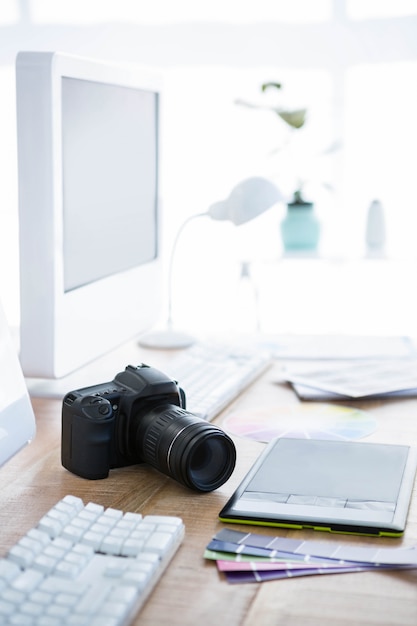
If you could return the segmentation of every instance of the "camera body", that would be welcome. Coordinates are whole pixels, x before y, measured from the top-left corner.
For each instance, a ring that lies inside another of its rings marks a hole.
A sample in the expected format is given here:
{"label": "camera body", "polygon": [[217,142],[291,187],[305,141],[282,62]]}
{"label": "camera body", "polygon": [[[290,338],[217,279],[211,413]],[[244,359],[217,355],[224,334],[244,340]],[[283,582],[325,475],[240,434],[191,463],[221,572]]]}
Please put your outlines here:
{"label": "camera body", "polygon": [[186,400],[184,392],[177,383],[158,370],[142,363],[137,366],[128,365],[123,372],[118,373],[113,381],[69,392],[63,398],[61,455],[62,465],[71,472],[88,479],[101,479],[107,477],[110,469],[146,462],[186,485],[201,491],[211,491],[227,480],[234,469],[236,454],[233,442],[223,431],[186,411]]}
{"label": "camera body", "polygon": [[137,462],[136,457],[129,454],[129,441],[122,436],[118,436],[118,431],[127,433],[129,429],[129,417],[136,411],[140,402],[140,412],[151,406],[171,404],[185,409],[185,394],[178,384],[154,368],[142,364],[138,366],[129,365],[109,383],[100,384],[68,393],[64,398],[62,412],[62,465],[73,473],[89,479],[98,479],[107,477],[110,469],[130,465]]}

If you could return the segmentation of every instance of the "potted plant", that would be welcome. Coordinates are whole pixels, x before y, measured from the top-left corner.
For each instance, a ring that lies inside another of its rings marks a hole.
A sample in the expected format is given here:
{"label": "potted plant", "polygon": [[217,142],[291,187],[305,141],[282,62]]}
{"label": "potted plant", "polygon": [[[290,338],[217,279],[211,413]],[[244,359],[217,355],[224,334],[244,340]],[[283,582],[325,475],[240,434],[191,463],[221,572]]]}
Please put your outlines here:
{"label": "potted plant", "polygon": [[[288,197],[286,214],[281,224],[281,236],[285,251],[313,251],[317,249],[320,237],[320,223],[315,213],[314,203],[304,198],[303,183],[298,182],[296,188]],[[291,141],[307,123],[307,108],[297,108],[291,109],[273,105],[255,104],[239,99],[235,103],[250,108],[270,111],[276,114],[290,132],[287,143],[278,150],[285,155],[286,150],[286,161],[291,161],[297,165],[301,161],[304,154],[295,155]],[[282,90],[281,83],[273,82],[266,82],[261,85],[261,93],[271,90]],[[338,148],[337,142],[322,154],[328,154]]]}

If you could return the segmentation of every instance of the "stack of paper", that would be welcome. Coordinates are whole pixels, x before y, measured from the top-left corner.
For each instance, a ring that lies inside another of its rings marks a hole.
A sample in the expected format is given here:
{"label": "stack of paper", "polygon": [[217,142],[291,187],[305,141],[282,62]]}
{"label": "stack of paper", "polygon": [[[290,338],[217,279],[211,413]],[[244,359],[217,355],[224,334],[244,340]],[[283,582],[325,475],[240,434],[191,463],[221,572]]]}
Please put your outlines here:
{"label": "stack of paper", "polygon": [[287,366],[281,375],[285,381],[291,382],[297,394],[304,399],[315,400],[374,398],[401,396],[417,396],[417,358],[405,358],[404,359],[380,360],[367,360],[344,363],[336,362],[324,362],[307,365]]}
{"label": "stack of paper", "polygon": [[207,546],[204,556],[207,559],[215,560],[219,571],[224,573],[228,583],[258,582],[299,576],[369,571],[417,568],[417,547],[397,548],[361,547],[324,541],[308,541],[284,538],[279,536],[273,537],[252,533],[245,533],[228,529],[222,529]]}

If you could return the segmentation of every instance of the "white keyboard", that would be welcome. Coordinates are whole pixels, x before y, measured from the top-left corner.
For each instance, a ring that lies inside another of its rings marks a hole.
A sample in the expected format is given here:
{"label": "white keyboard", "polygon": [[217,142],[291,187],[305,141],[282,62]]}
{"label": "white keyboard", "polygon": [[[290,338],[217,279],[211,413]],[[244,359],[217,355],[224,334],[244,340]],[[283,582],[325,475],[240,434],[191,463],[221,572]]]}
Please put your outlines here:
{"label": "white keyboard", "polygon": [[[204,419],[210,421],[226,406],[233,400],[272,363],[271,355],[261,349],[242,347],[234,345],[198,342],[167,363],[161,370],[169,376],[177,380],[186,393],[187,410]],[[26,379],[30,394],[35,397],[52,397],[61,399],[70,391],[110,380],[118,372],[113,369],[110,377],[108,372],[100,376],[93,363],[91,368],[80,370],[61,379]]]}
{"label": "white keyboard", "polygon": [[261,350],[241,348],[235,345],[233,346],[199,343],[189,348],[164,367],[166,374],[178,381],[186,396],[186,407],[188,411],[208,421],[212,420],[218,413],[241,393],[244,389],[264,372],[271,364],[271,356]]}
{"label": "white keyboard", "polygon": [[32,529],[12,547],[6,557],[0,560],[0,625],[58,626],[120,626],[128,624],[141,607],[161,576],[184,537],[184,526],[181,518],[164,516],[144,516],[134,513],[127,513],[92,503],[85,505],[81,499],[70,495],[58,502],[40,521],[36,527]]}

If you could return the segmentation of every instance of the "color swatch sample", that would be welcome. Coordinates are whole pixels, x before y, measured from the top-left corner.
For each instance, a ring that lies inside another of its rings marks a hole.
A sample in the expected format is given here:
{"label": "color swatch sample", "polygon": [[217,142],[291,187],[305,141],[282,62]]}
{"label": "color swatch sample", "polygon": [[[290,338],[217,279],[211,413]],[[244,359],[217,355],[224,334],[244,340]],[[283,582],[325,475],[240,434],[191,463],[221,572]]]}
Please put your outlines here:
{"label": "color swatch sample", "polygon": [[262,442],[268,442],[277,437],[287,437],[348,440],[359,439],[369,435],[375,431],[377,424],[376,419],[366,412],[355,408],[336,405],[325,403],[307,402],[285,406],[269,407],[233,413],[227,416],[223,421],[222,426],[231,433]]}
{"label": "color swatch sample", "polygon": [[329,542],[296,540],[282,537],[274,537],[253,533],[244,533],[225,528],[216,534],[205,550],[204,558],[215,561],[219,572],[223,573],[229,583],[263,582],[268,580],[298,577],[301,576],[384,570],[413,569],[417,568],[417,547],[397,548],[361,547],[353,545],[340,544]]}

